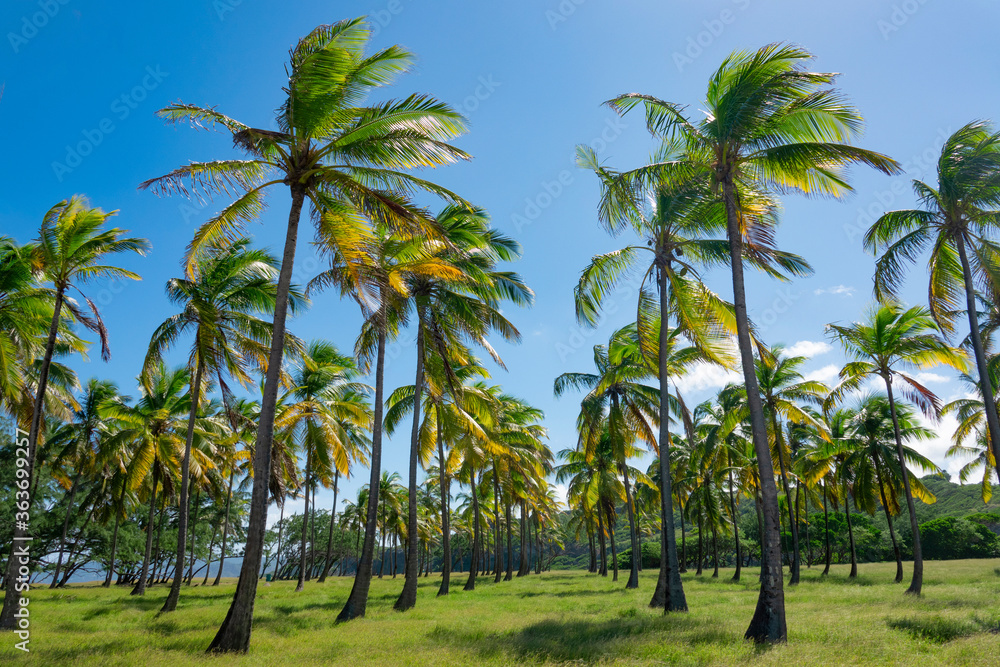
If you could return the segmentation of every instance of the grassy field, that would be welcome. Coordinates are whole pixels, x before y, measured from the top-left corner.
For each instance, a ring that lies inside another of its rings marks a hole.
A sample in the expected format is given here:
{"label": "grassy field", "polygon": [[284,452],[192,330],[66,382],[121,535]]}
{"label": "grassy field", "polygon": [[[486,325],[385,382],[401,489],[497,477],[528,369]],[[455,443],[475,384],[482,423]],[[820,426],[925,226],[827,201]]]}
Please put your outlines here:
{"label": "grassy field", "polygon": [[227,610],[234,586],[184,588],[177,612],[157,615],[168,589],[156,586],[143,598],[129,597],[128,591],[81,584],[58,592],[41,588],[33,593],[30,656],[11,648],[15,638],[7,634],[0,649],[0,665],[188,665],[537,665],[574,664],[627,665],[1000,665],[1000,560],[927,562],[923,596],[917,600],[903,595],[904,585],[890,584],[895,564],[866,564],[857,580],[847,580],[847,566],[835,566],[831,577],[821,579],[818,569],[805,570],[802,585],[786,591],[790,643],[783,646],[759,649],[741,639],[756,602],[755,571],[744,571],[744,583],[730,584],[728,570],[718,579],[685,575],[690,613],[665,616],[647,607],[656,572],[644,572],[639,591],[625,591],[622,584],[576,571],[553,572],[500,584],[481,581],[474,593],[461,592],[464,575],[459,575],[451,596],[436,599],[437,579],[422,578],[417,608],[402,615],[390,609],[403,579],[374,580],[367,618],[337,627],[333,622],[350,589],[350,578],[308,584],[305,593],[294,594],[294,581],[260,586],[251,651],[247,656],[207,657],[203,652]]}

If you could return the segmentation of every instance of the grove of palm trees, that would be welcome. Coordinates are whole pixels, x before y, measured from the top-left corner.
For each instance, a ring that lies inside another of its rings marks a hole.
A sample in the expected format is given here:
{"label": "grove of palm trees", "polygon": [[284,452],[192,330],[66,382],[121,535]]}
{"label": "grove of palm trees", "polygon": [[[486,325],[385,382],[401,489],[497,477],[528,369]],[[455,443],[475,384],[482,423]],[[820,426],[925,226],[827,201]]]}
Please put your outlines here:
{"label": "grove of palm trees", "polygon": [[[1000,660],[1000,452],[1000,351],[1000,130],[987,98],[949,100],[939,136],[909,136],[921,114],[936,115],[934,96],[898,104],[892,121],[842,45],[818,37],[812,51],[792,17],[760,27],[748,2],[733,1],[662,47],[630,11],[667,23],[670,11],[657,3],[617,9],[565,1],[528,19],[457,5],[449,11],[397,2],[343,20],[315,7],[269,8],[219,1],[176,38],[190,49],[116,99],[100,137],[70,144],[53,186],[18,186],[0,211],[0,650],[4,664],[350,664],[354,665],[997,664]],[[905,31],[938,31],[916,3],[872,24],[879,48],[917,54]],[[31,124],[30,88],[20,75],[8,84],[0,108]],[[525,65],[530,44],[556,44],[574,55],[545,71]],[[492,64],[463,99],[439,83]],[[505,31],[520,40],[503,65],[485,54]],[[14,56],[50,38],[29,13],[39,39],[11,32]],[[576,106],[600,122],[592,140],[568,120]],[[553,137],[563,142],[556,172],[540,168]],[[901,135],[921,148],[918,163],[893,149]],[[131,35],[120,45],[145,59],[149,47]],[[70,11],[43,11],[54,35]],[[922,74],[903,59],[900,77]]]}

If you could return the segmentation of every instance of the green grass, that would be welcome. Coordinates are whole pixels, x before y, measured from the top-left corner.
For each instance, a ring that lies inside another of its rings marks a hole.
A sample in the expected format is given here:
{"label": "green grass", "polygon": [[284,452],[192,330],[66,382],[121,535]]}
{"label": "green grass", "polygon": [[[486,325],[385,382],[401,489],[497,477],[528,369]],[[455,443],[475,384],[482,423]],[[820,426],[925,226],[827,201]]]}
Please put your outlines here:
{"label": "green grass", "polygon": [[31,655],[12,649],[13,636],[5,636],[0,651],[0,664],[133,666],[182,665],[518,665],[594,664],[605,665],[1000,665],[1000,560],[927,562],[923,597],[904,596],[905,585],[890,583],[896,567],[891,563],[861,565],[861,577],[849,581],[846,566],[835,566],[831,577],[821,578],[817,567],[806,571],[798,588],[786,588],[789,644],[760,649],[741,639],[756,602],[756,572],[745,569],[743,584],[730,584],[731,569],[717,579],[684,575],[690,613],[665,616],[647,607],[656,572],[644,571],[639,591],[625,591],[623,585],[577,571],[553,572],[499,584],[480,580],[474,593],[460,591],[466,575],[458,575],[451,596],[436,599],[437,578],[422,578],[417,607],[403,615],[390,608],[402,585],[402,578],[373,581],[367,618],[342,625],[333,622],[350,589],[350,578],[308,584],[304,593],[294,594],[294,581],[260,586],[250,655],[213,657],[203,653],[227,610],[234,587],[231,580],[219,587],[184,588],[177,612],[157,614],[168,589],[156,586],[143,598],[130,597],[127,590],[80,585],[59,591],[36,589],[31,604]]}

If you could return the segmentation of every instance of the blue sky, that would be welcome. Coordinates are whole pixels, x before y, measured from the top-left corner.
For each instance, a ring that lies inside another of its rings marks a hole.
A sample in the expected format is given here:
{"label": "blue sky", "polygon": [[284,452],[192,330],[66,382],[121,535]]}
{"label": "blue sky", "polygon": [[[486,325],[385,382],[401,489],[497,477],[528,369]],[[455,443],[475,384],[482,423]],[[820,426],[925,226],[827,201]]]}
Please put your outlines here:
{"label": "blue sky", "polygon": [[[816,54],[815,69],[842,72],[837,84],[863,112],[868,125],[862,144],[900,159],[908,174],[892,178],[858,169],[852,176],[857,193],[842,202],[786,196],[779,245],[806,257],[815,267],[815,276],[784,284],[754,275],[747,281],[750,310],[768,342],[783,342],[810,356],[809,374],[830,382],[843,357],[824,343],[823,325],[854,320],[870,301],[873,259],[861,249],[861,233],[884,210],[912,205],[909,178],[933,179],[933,161],[944,137],[972,119],[1000,117],[1000,75],[992,46],[1000,8],[985,0],[955,4],[937,0],[812,2],[744,0],[654,2],[650,1],[545,0],[496,3],[401,0],[278,3],[261,0],[182,0],[172,3],[88,3],[81,0],[7,0],[0,11],[1,122],[6,129],[6,159],[0,163],[0,233],[29,242],[47,208],[76,192],[88,195],[93,205],[121,210],[114,223],[152,240],[151,256],[124,262],[145,277],[142,283],[92,285],[86,291],[101,307],[112,335],[112,362],[72,360],[82,378],[100,374],[132,392],[150,332],[169,313],[163,283],[180,272],[179,258],[196,225],[226,202],[201,204],[137,191],[136,184],[192,160],[223,158],[234,154],[226,135],[164,125],[153,112],[173,100],[212,106],[251,125],[269,127],[281,97],[288,49],[316,25],[361,15],[373,17],[375,49],[400,43],[418,55],[417,67],[382,97],[424,92],[448,102],[468,115],[471,130],[456,142],[476,159],[427,175],[489,210],[496,225],[524,244],[524,259],[516,266],[538,295],[533,309],[507,312],[525,337],[520,346],[497,345],[509,367],[493,379],[545,409],[553,450],[574,446],[575,399],[552,399],[552,379],[562,371],[590,369],[592,347],[630,319],[635,290],[622,289],[605,323],[593,330],[578,327],[573,316],[572,288],[588,258],[629,241],[609,238],[596,224],[597,178],[574,167],[574,146],[589,143],[610,166],[622,169],[640,165],[652,148],[639,117],[619,119],[600,103],[621,92],[646,92],[684,105],[698,118],[708,76],[730,51],[782,40],[801,44]],[[325,337],[350,350],[359,322],[356,306],[324,294],[289,325],[301,338]],[[258,244],[279,249],[288,205],[286,194],[274,191],[261,224],[251,227]],[[409,336],[389,349],[387,386],[412,382],[414,347]],[[682,382],[693,403],[709,397],[728,379],[723,372],[703,368]],[[322,268],[305,233],[300,236],[296,276],[302,283]],[[946,400],[964,391],[950,372],[938,369],[924,379]],[[927,270],[919,263],[911,272],[904,296],[912,303],[924,303]],[[408,442],[400,436],[387,443],[383,465],[404,472]],[[943,423],[939,440],[921,447],[940,463],[953,423]],[[728,277],[721,270],[706,277],[713,288],[730,298]],[[365,470],[344,486],[350,496],[368,478]]]}

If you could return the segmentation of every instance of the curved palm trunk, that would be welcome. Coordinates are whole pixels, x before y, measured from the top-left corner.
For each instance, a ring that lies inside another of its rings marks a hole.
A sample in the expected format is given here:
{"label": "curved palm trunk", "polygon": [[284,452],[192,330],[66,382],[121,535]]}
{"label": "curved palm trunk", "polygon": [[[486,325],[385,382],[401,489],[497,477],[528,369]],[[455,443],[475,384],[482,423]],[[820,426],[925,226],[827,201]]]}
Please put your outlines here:
{"label": "curved palm trunk", "polygon": [[827,489],[825,481],[823,484],[823,499],[824,521],[825,543],[825,567],[821,575],[828,575],[830,570],[832,558],[832,554],[830,538],[829,519],[827,501]]}
{"label": "curved palm trunk", "polygon": [[474,467],[470,466],[470,474],[471,492],[473,504],[473,515],[474,535],[470,561],[469,576],[463,590],[468,591],[475,590],[475,585],[479,567],[478,559],[482,548],[481,539],[480,516],[478,499],[476,487],[476,473]]}
{"label": "curved palm trunk", "polygon": [[290,186],[292,200],[276,294],[272,337],[258,426],[254,459],[255,474],[243,563],[232,604],[222,625],[208,648],[209,652],[244,652],[248,651],[252,627],[253,612],[265,536],[275,412],[285,339],[286,319],[299,222],[305,196],[304,188],[297,183]]}
{"label": "curved palm trunk", "polygon": [[158,461],[154,459],[153,486],[150,501],[147,528],[147,536],[143,562],[139,580],[130,595],[144,595],[146,590],[148,574],[152,552],[152,544],[154,529],[155,506],[159,476],[159,472]]}
{"label": "curved palm trunk", "polygon": [[731,266],[734,294],[734,305],[738,344],[750,412],[752,437],[760,475],[764,529],[762,537],[762,572],[761,587],[755,612],[744,637],[759,643],[774,643],[787,641],[787,634],[781,565],[778,498],[759,388],[755,371],[747,310],[742,261],[742,237],[736,203],[736,194],[732,173],[726,173],[723,178],[723,195],[727,218],[727,234],[730,244]]}
{"label": "curved palm trunk", "polygon": [[376,369],[376,393],[375,398],[371,456],[371,470],[364,542],[358,567],[351,593],[344,607],[337,618],[338,622],[350,620],[365,615],[371,578],[375,543],[379,489],[381,469],[383,411],[384,372],[386,337],[387,333],[385,305],[383,304],[379,317]]}
{"label": "curved palm trunk", "polygon": [[589,564],[588,572],[593,573],[597,573],[597,560],[596,547],[593,532],[589,524],[587,527],[589,550],[590,559]]}
{"label": "curved palm trunk", "polygon": [[849,538],[851,562],[851,570],[848,578],[856,578],[858,574],[857,560],[853,528],[850,511],[850,499],[848,485],[845,479],[844,484],[845,511],[849,532]]}
{"label": "curved palm trunk", "polygon": [[976,290],[967,252],[964,234],[958,234],[954,236],[962,264],[967,304],[967,312],[970,328],[970,333],[978,371],[980,389],[984,403],[984,407],[997,475],[1000,476],[1000,418],[998,414],[988,367],[988,361],[984,349],[977,319],[977,311],[975,298]]}
{"label": "curved palm trunk", "polygon": [[[181,484],[179,501],[177,553],[174,575],[170,591],[160,612],[175,611],[179,597],[181,581],[183,577],[184,560],[187,543],[190,478],[190,463],[195,424],[200,396],[203,370],[203,364],[199,355],[194,380],[191,385],[191,405],[187,427],[185,447],[181,470]],[[200,325],[195,339],[200,338]]]}
{"label": "curved palm trunk", "polygon": [[324,568],[318,580],[319,584],[325,582],[332,564],[332,548],[334,530],[336,525],[335,521],[336,515],[336,504],[338,492],[339,476],[339,470],[335,470],[334,485],[334,494],[329,530],[328,541],[324,563]]}
{"label": "curved palm trunk", "polygon": [[59,544],[58,557],[52,580],[49,587],[51,589],[56,587],[59,579],[59,575],[63,561],[65,546],[68,530],[68,525],[70,520],[74,498],[78,487],[78,477],[73,480],[68,496],[62,531]]}
{"label": "curved palm trunk", "polygon": [[[686,598],[680,576],[681,569],[677,556],[676,533],[674,521],[672,475],[670,464],[671,437],[669,427],[669,386],[668,351],[667,346],[663,344],[669,337],[669,302],[667,272],[664,267],[660,267],[658,276],[660,316],[658,359],[659,399],[659,459],[662,523],[662,532],[666,534],[661,552],[660,577],[663,581],[664,597],[664,613],[675,611],[687,611]],[[655,593],[651,605],[657,601]]]}
{"label": "curved palm trunk", "polygon": [[310,489],[312,466],[312,461],[313,447],[307,444],[307,457],[305,478],[304,509],[301,534],[300,539],[300,559],[297,584],[294,592],[299,592],[303,591],[306,577],[307,567],[307,541],[309,525]]}
{"label": "curved palm trunk", "polygon": [[[4,578],[5,593],[3,606],[0,610],[0,630],[14,631],[17,627],[17,619],[15,615],[20,609],[20,600],[27,597],[27,591],[17,592],[18,574],[21,567],[30,567],[29,549],[25,546],[30,539],[27,534],[28,522],[17,521],[14,525],[10,554]],[[49,372],[54,351],[64,294],[64,287],[57,284],[53,314],[47,342],[41,365],[28,440],[27,473],[26,479],[30,485],[33,479],[38,437],[40,429]],[[34,498],[34,490],[28,498],[28,507],[26,511],[30,513]],[[30,579],[30,572],[24,579]]]}
{"label": "curved palm trunk", "polygon": [[891,376],[885,376],[885,380],[894,430],[895,441],[898,461],[900,468],[913,537],[913,558],[914,562],[911,583],[906,593],[920,596],[922,586],[923,564],[919,528],[916,512],[902,446],[899,426],[892,388]]}
{"label": "curved palm trunk", "polygon": [[895,583],[900,583],[903,579],[903,569],[901,553],[896,537],[892,518],[889,511],[881,467],[878,455],[874,455],[874,459],[882,506],[884,511],[888,526],[897,566],[895,579]]}
{"label": "curved palm trunk", "polygon": [[742,562],[740,551],[739,529],[738,524],[738,518],[734,492],[734,483],[731,466],[728,473],[729,479],[729,491],[730,503],[735,541],[735,572],[730,581],[736,582],[740,581],[741,576]]}
{"label": "curved palm trunk", "polygon": [[784,459],[784,439],[777,423],[776,410],[772,407],[771,411],[772,425],[775,434],[780,472],[784,493],[785,493],[789,527],[792,538],[792,554],[790,560],[790,567],[791,573],[789,585],[798,585],[800,578],[800,564],[798,530],[789,480]]}
{"label": "curved palm trunk", "polygon": [[417,311],[418,318],[417,347],[417,364],[414,391],[413,414],[410,449],[408,493],[407,550],[404,587],[394,605],[395,611],[405,611],[415,606],[419,573],[417,527],[417,471],[419,459],[419,440],[421,401],[423,392],[424,336],[424,311],[419,305]]}
{"label": "curved palm trunk", "polygon": [[235,472],[235,466],[231,470],[227,486],[227,498],[225,506],[224,525],[220,553],[220,560],[217,574],[212,585],[216,586],[220,585],[226,554],[228,534],[230,523],[229,521],[231,508],[232,488]]}
{"label": "curved palm trunk", "polygon": [[641,553],[639,549],[637,535],[634,507],[633,493],[629,479],[627,466],[625,462],[619,462],[623,477],[626,494],[626,502],[628,513],[629,522],[632,559],[630,576],[626,585],[626,589],[631,589],[638,588],[638,573],[639,569],[638,564],[641,559]]}
{"label": "curved palm trunk", "polygon": [[452,555],[450,537],[449,481],[446,472],[446,462],[444,452],[444,441],[441,408],[438,404],[437,411],[437,442],[439,462],[439,484],[441,493],[442,549],[442,579],[437,596],[441,596],[449,594]]}
{"label": "curved palm trunk", "polygon": [[309,528],[310,532],[309,543],[309,565],[306,571],[306,581],[310,581],[315,571],[316,549],[316,483],[312,485],[310,507],[312,508],[312,512],[306,515],[309,521]]}

